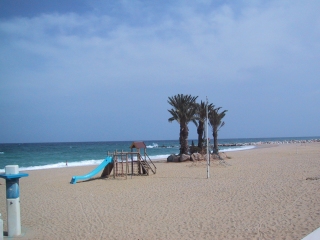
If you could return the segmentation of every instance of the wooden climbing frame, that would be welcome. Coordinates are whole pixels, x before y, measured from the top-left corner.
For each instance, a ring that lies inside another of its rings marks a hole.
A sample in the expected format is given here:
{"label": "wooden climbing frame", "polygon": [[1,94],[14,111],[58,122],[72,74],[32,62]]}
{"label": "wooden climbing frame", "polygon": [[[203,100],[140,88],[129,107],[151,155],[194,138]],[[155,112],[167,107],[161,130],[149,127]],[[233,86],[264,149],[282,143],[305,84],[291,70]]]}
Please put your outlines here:
{"label": "wooden climbing frame", "polygon": [[[131,146],[131,152],[123,152],[125,151],[118,152],[117,150],[110,154],[108,151],[108,156],[113,156],[113,162],[112,166],[107,169],[103,170],[102,176],[107,176],[111,175],[111,167],[114,174],[112,174],[114,178],[119,177],[124,177],[126,180],[128,175],[134,176],[135,175],[147,175],[151,172],[155,174],[156,172],[156,167],[146,152],[146,145],[142,142],[133,142]],[[140,149],[144,147],[144,152],[141,156]],[[135,147],[138,151],[132,151]]]}

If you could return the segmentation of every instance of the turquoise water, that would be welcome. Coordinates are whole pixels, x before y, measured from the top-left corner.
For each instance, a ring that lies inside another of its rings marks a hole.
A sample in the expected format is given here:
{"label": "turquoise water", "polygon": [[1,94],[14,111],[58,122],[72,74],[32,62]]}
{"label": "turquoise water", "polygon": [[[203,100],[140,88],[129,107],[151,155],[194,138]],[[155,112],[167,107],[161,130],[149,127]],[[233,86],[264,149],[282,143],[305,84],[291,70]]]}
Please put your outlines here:
{"label": "turquoise water", "polygon": [[[31,143],[9,144],[0,144],[0,172],[3,172],[6,165],[19,165],[21,170],[30,170],[52,168],[66,167],[66,162],[68,162],[68,166],[97,165],[107,156],[108,151],[112,152],[116,150],[130,151],[130,146],[133,141],[116,141],[114,142],[85,142],[49,143]],[[147,146],[147,152],[151,159],[155,160],[163,158],[167,158],[170,154],[179,154],[179,144],[178,140],[154,140],[152,141],[144,141]],[[300,137],[296,138],[249,138],[227,139],[219,139],[219,144],[242,144],[256,142],[303,140],[319,139],[319,137]],[[252,148],[252,146],[241,146],[223,147],[219,147],[224,151],[231,151],[242,150]],[[195,145],[197,145],[197,141],[193,140]],[[191,139],[189,143],[191,146]]]}

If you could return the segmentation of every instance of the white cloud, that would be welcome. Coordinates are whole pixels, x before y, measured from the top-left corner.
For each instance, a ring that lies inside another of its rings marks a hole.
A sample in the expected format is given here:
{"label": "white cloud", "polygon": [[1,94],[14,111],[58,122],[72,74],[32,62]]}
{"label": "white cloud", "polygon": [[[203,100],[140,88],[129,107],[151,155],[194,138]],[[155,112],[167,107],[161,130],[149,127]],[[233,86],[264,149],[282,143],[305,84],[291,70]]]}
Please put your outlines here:
{"label": "white cloud", "polygon": [[[109,75],[125,74],[124,76],[151,77],[144,69],[163,69],[161,77],[168,78],[176,71],[182,78],[189,75],[205,73],[210,76],[223,80],[234,80],[246,78],[248,75],[240,76],[245,72],[262,68],[271,69],[280,64],[285,64],[286,60],[313,57],[312,53],[318,48],[316,40],[312,41],[305,37],[309,34],[317,38],[319,17],[309,12],[316,7],[308,4],[302,5],[293,0],[294,4],[274,4],[265,9],[258,8],[255,4],[242,10],[241,15],[236,17],[232,7],[224,5],[207,13],[200,13],[189,7],[181,8],[177,11],[179,18],[169,14],[165,21],[151,25],[133,26],[129,24],[117,24],[117,20],[106,16],[80,15],[73,13],[61,15],[57,14],[51,14],[41,15],[31,19],[15,19],[1,24],[1,31],[12,40],[13,51],[31,52],[42,59],[48,59],[58,65],[75,68],[88,69],[94,68],[104,76],[107,71]],[[136,5],[124,3],[128,12],[136,11]],[[125,68],[126,73],[118,71]],[[310,24],[315,27],[306,29]],[[305,46],[305,41],[310,46]],[[299,35],[303,31],[303,36]]]}

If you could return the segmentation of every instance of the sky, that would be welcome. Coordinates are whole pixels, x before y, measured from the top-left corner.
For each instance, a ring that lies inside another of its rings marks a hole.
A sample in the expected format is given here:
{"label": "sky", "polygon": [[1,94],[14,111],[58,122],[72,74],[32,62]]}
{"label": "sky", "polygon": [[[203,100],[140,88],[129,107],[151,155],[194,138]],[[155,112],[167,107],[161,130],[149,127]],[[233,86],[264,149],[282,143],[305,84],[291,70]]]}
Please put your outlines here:
{"label": "sky", "polygon": [[[147,140],[174,140],[179,138],[179,126],[177,122],[169,123],[168,98],[177,94],[188,94],[198,97],[198,102],[207,100],[223,110],[228,110],[224,119],[225,124],[219,132],[219,138],[289,137],[320,136],[320,14],[320,0],[198,0],[157,1],[129,0],[106,1],[98,0],[58,0],[54,1],[32,0],[0,0],[0,143]],[[189,138],[197,139],[196,127],[189,123]]]}

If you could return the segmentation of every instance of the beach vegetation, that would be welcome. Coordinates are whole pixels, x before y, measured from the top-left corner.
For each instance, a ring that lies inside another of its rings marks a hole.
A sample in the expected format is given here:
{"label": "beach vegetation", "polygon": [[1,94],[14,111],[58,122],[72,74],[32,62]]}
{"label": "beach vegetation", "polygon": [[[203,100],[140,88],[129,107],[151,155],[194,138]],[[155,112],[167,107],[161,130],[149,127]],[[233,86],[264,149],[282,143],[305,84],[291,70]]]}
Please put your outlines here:
{"label": "beach vegetation", "polygon": [[207,105],[208,107],[208,111],[214,108],[214,106],[213,104],[209,104],[205,102],[201,101],[200,103],[197,103],[197,109],[196,113],[198,121],[197,131],[198,137],[198,145],[199,153],[204,151],[204,148],[203,143],[205,142],[204,133],[205,127],[205,123],[207,116]]}
{"label": "beach vegetation", "polygon": [[213,138],[214,143],[213,150],[216,154],[217,153],[219,152],[218,143],[218,132],[222,126],[223,127],[225,124],[225,122],[221,120],[224,118],[227,111],[228,110],[225,110],[221,112],[219,112],[221,108],[221,107],[217,108],[210,108],[208,114],[208,119],[210,124],[212,128]]}
{"label": "beach vegetation", "polygon": [[193,139],[191,145],[189,148],[189,153],[191,154],[196,153],[200,153],[202,149],[197,146],[195,146]]}
{"label": "beach vegetation", "polygon": [[189,149],[188,144],[188,139],[189,131],[188,124],[189,122],[193,122],[196,126],[198,125],[196,111],[197,113],[197,105],[196,100],[199,96],[195,96],[180,94],[178,94],[171,97],[168,97],[168,103],[173,107],[167,111],[172,115],[168,120],[170,122],[176,121],[179,123],[180,127],[179,139],[180,147],[180,155],[184,154],[188,154]]}
{"label": "beach vegetation", "polygon": [[[180,126],[179,140],[180,146],[180,151],[179,155],[186,154],[199,153],[203,154],[208,146],[204,146],[205,140],[204,134],[205,128],[205,123],[207,116],[207,108],[208,110],[208,119],[209,123],[212,128],[213,140],[213,153],[219,153],[218,142],[218,132],[225,124],[225,122],[221,120],[225,117],[227,110],[220,112],[221,107],[216,108],[212,103],[208,104],[208,103],[202,101],[199,103],[195,102],[198,96],[186,95],[182,94],[178,94],[168,98],[168,103],[173,107],[167,111],[172,115],[168,120],[170,122],[177,121]],[[197,128],[198,140],[198,144],[199,145],[195,146],[193,140],[190,148],[188,145],[188,140],[189,130],[188,126],[189,122],[193,122]]]}

